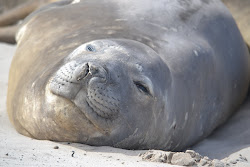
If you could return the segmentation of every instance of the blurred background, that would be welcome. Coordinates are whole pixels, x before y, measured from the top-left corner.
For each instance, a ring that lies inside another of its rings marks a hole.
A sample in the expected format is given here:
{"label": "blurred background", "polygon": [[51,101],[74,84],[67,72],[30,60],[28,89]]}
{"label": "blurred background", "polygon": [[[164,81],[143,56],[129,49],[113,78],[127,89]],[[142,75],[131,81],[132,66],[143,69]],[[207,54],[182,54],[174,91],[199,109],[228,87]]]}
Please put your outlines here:
{"label": "blurred background", "polygon": [[29,0],[0,0],[0,13],[2,13],[21,4],[28,1]]}

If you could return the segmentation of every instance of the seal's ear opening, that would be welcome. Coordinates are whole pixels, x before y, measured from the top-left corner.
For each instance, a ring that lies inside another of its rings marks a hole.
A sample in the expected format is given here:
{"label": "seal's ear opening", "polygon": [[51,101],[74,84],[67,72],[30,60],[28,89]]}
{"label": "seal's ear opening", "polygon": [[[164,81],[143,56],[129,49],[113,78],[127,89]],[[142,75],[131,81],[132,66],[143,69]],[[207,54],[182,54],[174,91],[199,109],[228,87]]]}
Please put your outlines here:
{"label": "seal's ear opening", "polygon": [[18,25],[13,25],[15,26],[9,26],[0,28],[0,41],[3,42],[9,43],[11,44],[15,44],[16,42],[15,35],[18,29]]}

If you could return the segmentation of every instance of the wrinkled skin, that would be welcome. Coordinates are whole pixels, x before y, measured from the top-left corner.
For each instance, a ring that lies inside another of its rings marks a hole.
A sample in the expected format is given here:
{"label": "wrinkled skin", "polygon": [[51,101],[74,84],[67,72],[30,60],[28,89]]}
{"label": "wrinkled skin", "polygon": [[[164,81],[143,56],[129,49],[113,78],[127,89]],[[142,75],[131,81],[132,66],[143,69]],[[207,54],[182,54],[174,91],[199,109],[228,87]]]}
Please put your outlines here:
{"label": "wrinkled skin", "polygon": [[24,22],[22,27],[17,34],[18,46],[16,54],[11,65],[8,92],[7,104],[9,116],[17,131],[25,135],[38,139],[78,142],[93,145],[106,145],[130,149],[150,149],[181,150],[204,138],[227,119],[239,106],[243,101],[247,93],[249,81],[249,52],[231,15],[220,1],[193,0],[157,1],[145,0],[141,1],[89,0],[79,1],[66,1],[43,8],[29,16]]}

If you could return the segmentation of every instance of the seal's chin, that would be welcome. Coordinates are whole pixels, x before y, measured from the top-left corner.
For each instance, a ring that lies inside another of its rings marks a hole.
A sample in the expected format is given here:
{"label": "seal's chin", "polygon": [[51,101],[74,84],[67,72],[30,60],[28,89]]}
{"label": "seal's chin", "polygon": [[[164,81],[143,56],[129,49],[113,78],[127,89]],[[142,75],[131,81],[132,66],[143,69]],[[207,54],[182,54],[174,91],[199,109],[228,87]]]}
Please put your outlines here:
{"label": "seal's chin", "polygon": [[[111,108],[109,112],[107,112],[108,110],[104,107],[102,108],[97,105],[101,105],[101,103],[99,104],[93,100],[89,99],[86,95],[86,98],[77,98],[73,100],[71,100],[60,95],[53,93],[49,88],[49,83],[46,88],[46,102],[52,105],[51,109],[53,109],[51,112],[55,113],[55,115],[63,110],[69,106],[72,106],[69,108],[77,108],[76,110],[80,111],[83,114],[79,114],[78,120],[79,118],[83,121],[88,122],[88,126],[93,127],[98,130],[101,134],[106,135],[110,134],[111,133],[114,126],[118,122],[119,118],[119,113],[118,108],[115,113]],[[69,113],[75,111],[71,111],[67,110],[67,115],[76,114],[74,113]],[[82,129],[84,132],[84,128],[89,128],[87,127],[83,127]]]}

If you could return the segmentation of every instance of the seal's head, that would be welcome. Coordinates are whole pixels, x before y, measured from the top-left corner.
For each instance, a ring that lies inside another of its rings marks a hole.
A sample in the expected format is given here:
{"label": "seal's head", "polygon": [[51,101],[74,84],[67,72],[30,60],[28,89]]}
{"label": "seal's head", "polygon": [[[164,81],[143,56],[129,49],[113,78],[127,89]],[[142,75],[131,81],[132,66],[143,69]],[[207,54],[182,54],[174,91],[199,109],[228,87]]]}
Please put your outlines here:
{"label": "seal's head", "polygon": [[51,103],[54,112],[61,112],[62,108],[67,112],[65,117],[70,119],[71,112],[77,112],[74,110],[69,110],[66,106],[71,105],[79,111],[79,121],[74,122],[70,121],[77,130],[78,136],[83,143],[94,145],[110,145],[120,147],[131,148],[146,147],[150,148],[153,142],[155,147],[157,136],[152,139],[152,135],[159,134],[156,127],[164,125],[163,121],[166,115],[164,113],[166,93],[171,82],[171,79],[169,71],[165,64],[153,49],[139,42],[128,40],[110,40],[98,40],[87,43],[80,46],[71,53],[50,79],[46,87],[46,98],[48,103]]}

